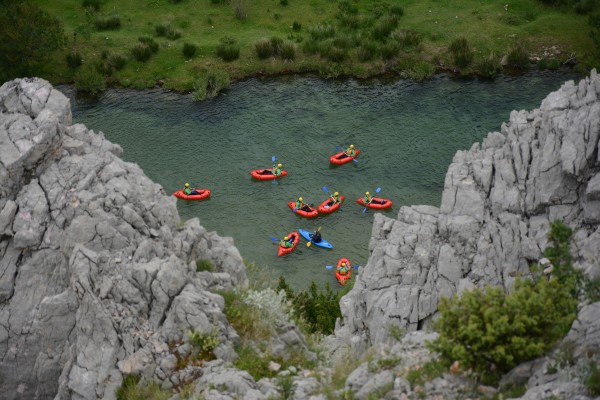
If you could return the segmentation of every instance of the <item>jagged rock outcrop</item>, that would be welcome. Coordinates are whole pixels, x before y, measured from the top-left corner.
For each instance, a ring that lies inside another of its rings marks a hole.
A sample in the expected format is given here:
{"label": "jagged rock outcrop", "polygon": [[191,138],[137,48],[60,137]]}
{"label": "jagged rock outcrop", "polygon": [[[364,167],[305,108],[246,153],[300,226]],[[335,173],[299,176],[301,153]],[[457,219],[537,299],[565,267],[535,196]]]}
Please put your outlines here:
{"label": "jagged rock outcrop", "polygon": [[[529,266],[540,259],[546,246],[550,221],[561,220],[574,229],[572,251],[575,257],[575,265],[593,278],[600,277],[600,78],[594,69],[589,77],[577,83],[567,82],[543,101],[540,108],[532,111],[512,111],[509,122],[501,126],[500,132],[491,132],[483,142],[474,144],[469,151],[458,151],[447,173],[440,207],[424,206],[401,207],[396,220],[376,213],[369,248],[371,253],[367,264],[358,276],[354,288],[341,301],[343,317],[336,328],[336,339],[341,343],[351,343],[354,353],[361,353],[368,347],[389,341],[391,327],[397,326],[411,332],[423,329],[436,313],[439,298],[483,285],[501,285],[509,291],[517,274],[529,274]],[[600,353],[597,334],[590,333],[593,339],[589,338],[578,348]],[[581,387],[560,393],[581,394]],[[588,318],[585,330],[595,332]],[[539,380],[529,385],[539,386]]]}
{"label": "jagged rock outcrop", "polygon": [[[233,346],[240,339],[225,318],[223,298],[208,289],[229,289],[247,282],[245,266],[231,239],[207,232],[195,218],[181,225],[174,199],[146,177],[137,165],[120,160],[121,148],[80,124],[71,125],[70,101],[46,81],[39,79],[20,79],[3,84],[0,91],[0,397],[4,399],[112,399],[125,373],[136,373],[167,388],[202,375],[201,367],[176,368],[176,351],[185,351],[184,339],[189,331],[218,334],[220,345],[213,351],[222,361],[236,358]],[[216,272],[196,272],[196,260],[211,260]]]}

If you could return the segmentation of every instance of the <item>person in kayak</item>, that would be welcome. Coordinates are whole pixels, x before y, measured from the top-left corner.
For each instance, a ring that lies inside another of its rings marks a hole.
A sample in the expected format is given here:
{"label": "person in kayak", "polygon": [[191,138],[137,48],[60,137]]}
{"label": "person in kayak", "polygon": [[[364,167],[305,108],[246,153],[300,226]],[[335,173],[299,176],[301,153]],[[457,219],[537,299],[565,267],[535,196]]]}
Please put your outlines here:
{"label": "person in kayak", "polygon": [[318,228],[315,232],[309,235],[311,239],[312,242],[317,243],[321,242],[322,238],[321,237],[320,231]]}
{"label": "person in kayak", "polygon": [[338,159],[342,159],[346,157],[354,157],[356,154],[353,143],[352,145],[351,143],[350,145],[344,152]]}
{"label": "person in kayak", "polygon": [[371,193],[367,191],[366,193],[365,191],[365,196],[363,200],[366,206],[367,205],[371,203],[378,204],[384,204],[387,202],[384,200],[376,200],[369,194]]}
{"label": "person in kayak", "polygon": [[299,197],[295,204],[295,210],[302,210],[307,212],[311,212],[312,210],[308,204],[303,203],[303,198],[301,197]]}
{"label": "person in kayak", "polygon": [[265,169],[260,172],[260,175],[271,175],[279,176],[281,175],[281,171],[282,165],[280,162],[279,164],[275,165],[275,163],[271,169]]}
{"label": "person in kayak", "polygon": [[286,248],[294,247],[293,246],[293,237],[291,238],[287,236],[285,236],[280,242],[280,246]]}
{"label": "person in kayak", "polygon": [[335,192],[334,194],[330,196],[330,201],[325,205],[328,207],[334,206],[333,205],[341,202],[341,200],[338,192]]}
{"label": "person in kayak", "polygon": [[190,188],[190,184],[189,183],[185,183],[183,190],[184,194],[189,195],[200,194],[203,192],[198,190],[194,188]]}
{"label": "person in kayak", "polygon": [[346,264],[345,262],[341,262],[343,263],[341,265],[337,267],[337,271],[338,271],[340,275],[346,275],[350,269]]}

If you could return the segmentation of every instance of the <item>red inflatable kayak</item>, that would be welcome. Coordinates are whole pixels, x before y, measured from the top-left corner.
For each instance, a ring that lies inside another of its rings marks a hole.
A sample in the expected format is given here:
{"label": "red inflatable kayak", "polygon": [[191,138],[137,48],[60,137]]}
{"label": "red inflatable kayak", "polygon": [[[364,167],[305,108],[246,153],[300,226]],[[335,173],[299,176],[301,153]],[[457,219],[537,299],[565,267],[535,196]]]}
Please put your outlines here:
{"label": "red inflatable kayak", "polygon": [[[352,266],[348,258],[342,257],[344,258],[340,258],[337,264],[335,272],[335,276],[338,281],[341,285],[344,285],[350,278],[352,274]],[[350,268],[347,272],[347,273],[343,275],[338,271],[337,267],[340,267],[343,262],[345,262],[346,266]]]}
{"label": "red inflatable kayak", "polygon": [[202,200],[208,198],[212,192],[208,189],[195,189],[195,190],[200,192],[200,194],[198,194],[186,195],[183,190],[179,190],[173,193],[173,196],[186,200]]}
{"label": "red inflatable kayak", "polygon": [[347,163],[351,161],[359,155],[360,151],[361,150],[355,150],[355,155],[353,156],[349,156],[343,151],[336,154],[332,155],[329,159],[331,163],[339,165]]}
{"label": "red inflatable kayak", "polygon": [[330,201],[331,203],[331,198],[326,199],[326,200],[317,207],[317,211],[320,213],[325,213],[323,214],[331,213],[337,210],[341,207],[341,203],[343,202],[345,197],[342,195],[340,195],[340,202],[329,206]]}
{"label": "red inflatable kayak", "polygon": [[[318,211],[312,207],[308,206],[309,207],[311,211],[307,211],[299,209],[296,210],[295,213],[301,216],[308,218],[313,218],[317,216],[318,215]],[[287,202],[288,206],[293,210],[295,210],[295,202]]]}
{"label": "red inflatable kayak", "polygon": [[252,178],[260,180],[271,180],[280,178],[285,176],[288,174],[287,171],[282,170],[279,176],[277,176],[271,173],[271,169],[262,169],[258,170],[254,170],[250,173],[252,177]]}
{"label": "red inflatable kayak", "polygon": [[373,197],[372,201],[368,204],[365,204],[364,199],[364,198],[360,197],[362,198],[357,199],[357,203],[358,203],[363,206],[366,207],[374,209],[385,209],[391,207],[393,203],[391,200],[387,199]]}
{"label": "red inflatable kayak", "polygon": [[287,235],[289,239],[293,238],[293,246],[291,247],[282,247],[280,244],[278,247],[278,251],[277,255],[280,256],[287,254],[294,250],[297,246],[300,240],[300,236],[298,232],[294,231],[295,232],[292,232]]}

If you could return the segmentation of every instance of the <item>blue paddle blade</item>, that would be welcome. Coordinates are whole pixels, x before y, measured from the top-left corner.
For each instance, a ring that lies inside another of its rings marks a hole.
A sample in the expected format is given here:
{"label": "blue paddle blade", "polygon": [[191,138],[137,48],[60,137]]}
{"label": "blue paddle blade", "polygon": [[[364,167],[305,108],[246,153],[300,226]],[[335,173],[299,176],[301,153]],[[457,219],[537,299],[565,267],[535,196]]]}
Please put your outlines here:
{"label": "blue paddle blade", "polygon": [[275,186],[277,183],[276,179],[273,179],[272,181]]}
{"label": "blue paddle blade", "polygon": [[276,158],[273,154],[272,158],[272,162],[275,162],[276,160]]}
{"label": "blue paddle blade", "polygon": [[323,186],[323,190],[327,193],[329,193],[327,187],[325,186]]}
{"label": "blue paddle blade", "polygon": [[335,146],[335,149],[339,151],[343,151],[342,150],[339,146]]}
{"label": "blue paddle blade", "polygon": [[353,265],[353,268],[358,269],[361,267],[359,265],[355,265],[354,267]]}
{"label": "blue paddle blade", "polygon": [[274,241],[280,241],[280,239],[273,237],[271,237],[271,240]]}
{"label": "blue paddle blade", "polygon": [[297,212],[297,209],[295,208],[291,210],[295,213]]}
{"label": "blue paddle blade", "polygon": [[376,193],[378,193],[382,190],[380,189],[382,188],[378,187],[375,192]]}
{"label": "blue paddle blade", "polygon": [[360,162],[354,158],[351,160],[356,163]]}
{"label": "blue paddle blade", "polygon": [[362,211],[363,214],[366,212],[367,208],[366,206]]}
{"label": "blue paddle blade", "polygon": [[330,265],[326,265],[325,268],[328,269],[333,269],[334,267]]}

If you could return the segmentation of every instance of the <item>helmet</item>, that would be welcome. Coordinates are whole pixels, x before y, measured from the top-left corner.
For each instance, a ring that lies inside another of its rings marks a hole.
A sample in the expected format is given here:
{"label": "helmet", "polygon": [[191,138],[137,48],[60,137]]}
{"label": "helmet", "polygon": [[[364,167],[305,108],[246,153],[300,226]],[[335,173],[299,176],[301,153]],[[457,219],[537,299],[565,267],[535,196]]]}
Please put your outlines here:
{"label": "helmet", "polygon": [[334,196],[338,196],[339,194],[340,193],[336,192],[335,191]]}
{"label": "helmet", "polygon": [[345,261],[344,263],[343,261],[341,265],[345,267],[346,265]]}
{"label": "helmet", "polygon": [[352,144],[351,143],[350,148],[354,148],[354,145]]}
{"label": "helmet", "polygon": [[276,166],[280,168],[282,167],[282,164],[280,163]]}
{"label": "helmet", "polygon": [[191,185],[189,183],[184,183],[186,184],[183,186],[188,187]]}
{"label": "helmet", "polygon": [[284,240],[288,241],[286,240],[289,240],[289,238],[290,237],[286,236],[285,235]]}
{"label": "helmet", "polygon": [[364,193],[367,195],[371,194],[367,191],[367,192]]}
{"label": "helmet", "polygon": [[298,198],[299,201],[303,201],[303,198],[301,197]]}

